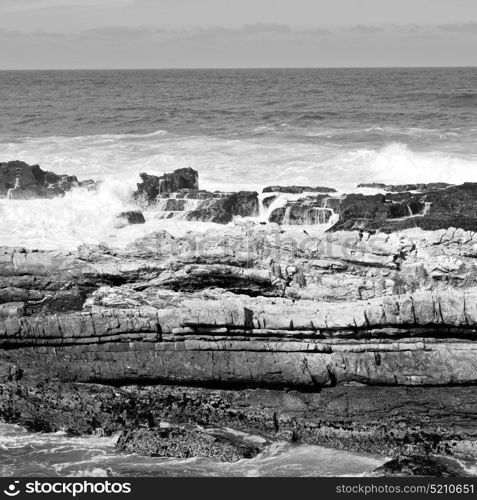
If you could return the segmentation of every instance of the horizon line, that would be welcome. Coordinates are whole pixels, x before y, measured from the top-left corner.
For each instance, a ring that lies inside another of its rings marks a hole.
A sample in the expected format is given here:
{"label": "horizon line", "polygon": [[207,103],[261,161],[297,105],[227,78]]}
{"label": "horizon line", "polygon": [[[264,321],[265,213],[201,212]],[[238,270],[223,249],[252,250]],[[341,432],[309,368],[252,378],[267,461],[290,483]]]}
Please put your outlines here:
{"label": "horizon line", "polygon": [[319,69],[473,69],[477,68],[477,64],[473,65],[441,65],[420,66],[422,65],[402,66],[254,66],[250,67],[244,66],[232,66],[216,67],[210,66],[204,67],[197,66],[163,67],[113,67],[93,68],[89,67],[69,68],[0,68],[0,72],[15,71],[152,71],[191,70],[276,70],[296,70]]}

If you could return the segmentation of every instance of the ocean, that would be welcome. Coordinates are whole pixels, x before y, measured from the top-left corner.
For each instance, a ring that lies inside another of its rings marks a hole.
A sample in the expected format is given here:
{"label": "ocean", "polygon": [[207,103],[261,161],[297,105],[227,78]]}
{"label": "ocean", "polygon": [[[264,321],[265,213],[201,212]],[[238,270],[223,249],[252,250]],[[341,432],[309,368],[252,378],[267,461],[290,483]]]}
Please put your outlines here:
{"label": "ocean", "polygon": [[[18,159],[58,173],[103,181],[98,191],[74,190],[62,198],[50,200],[0,200],[0,244],[46,249],[73,249],[82,243],[102,243],[121,246],[153,230],[163,228],[173,231],[207,228],[207,224],[156,219],[154,211],[145,211],[146,225],[117,228],[116,214],[136,207],[130,196],[140,173],[159,174],[185,166],[199,170],[201,188],[212,190],[259,190],[268,185],[332,186],[342,192],[356,191],[358,182],[400,183],[477,181],[477,68],[444,69],[306,69],[91,71],[0,71],[0,162]],[[37,436],[10,425],[0,425],[0,475],[106,475],[360,475],[384,462],[385,458],[341,452],[318,447],[280,444],[254,459],[231,465],[219,465],[200,459],[185,461],[132,457],[114,452],[114,438],[72,438],[61,434]]]}
{"label": "ocean", "polygon": [[74,192],[59,200],[8,203],[0,199],[0,241],[5,244],[53,248],[75,248],[80,242],[122,244],[167,223],[146,216],[147,224],[141,228],[130,228],[118,233],[114,228],[116,213],[134,208],[129,197],[141,172],[156,174],[182,167],[192,167],[199,171],[201,188],[216,190],[260,189],[271,184],[325,185],[347,192],[354,191],[359,182],[401,183],[441,181],[454,182],[477,181],[477,68],[447,69],[302,69],[93,71],[0,71],[0,161],[19,159],[59,173],[104,181],[98,193]]}
{"label": "ocean", "polygon": [[200,458],[182,459],[147,457],[116,452],[115,447],[117,436],[104,438],[95,436],[75,437],[68,436],[63,433],[45,434],[36,434],[28,432],[15,425],[7,424],[0,424],[0,477],[11,476],[59,476],[66,477],[91,476],[104,477],[108,476],[149,477],[281,477],[297,476],[304,477],[327,476],[359,476],[368,473],[381,465],[386,461],[385,457],[356,453],[309,445],[294,445],[283,442],[276,443],[259,455],[252,459],[244,459],[234,463],[221,463],[211,459]]}

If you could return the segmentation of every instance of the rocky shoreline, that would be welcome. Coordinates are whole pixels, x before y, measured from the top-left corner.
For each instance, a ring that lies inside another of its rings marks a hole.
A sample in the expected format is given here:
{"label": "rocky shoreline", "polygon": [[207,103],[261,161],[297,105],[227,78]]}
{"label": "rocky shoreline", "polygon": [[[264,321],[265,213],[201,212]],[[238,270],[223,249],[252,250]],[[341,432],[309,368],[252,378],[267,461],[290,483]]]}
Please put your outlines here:
{"label": "rocky shoreline", "polygon": [[[121,249],[85,244],[73,252],[0,247],[0,417],[35,431],[67,430],[74,434],[123,432],[117,445],[125,450],[157,456],[209,456],[223,461],[256,455],[268,442],[283,440],[398,456],[438,454],[477,459],[477,430],[474,423],[477,410],[477,288],[475,266],[477,254],[477,184],[449,185],[363,186],[383,193],[339,194],[329,187],[273,186],[258,192],[223,193],[200,190],[198,173],[188,168],[160,177],[143,174],[134,195],[139,211],[119,214],[122,224],[142,224],[140,207],[156,210],[158,218],[215,222],[207,231],[190,231],[179,237],[164,231],[154,232]],[[210,430],[221,426],[263,437],[260,444],[247,442]],[[49,185],[31,188],[19,198],[43,196]],[[404,460],[397,469],[415,470]],[[23,164],[23,178],[28,177],[28,165]],[[76,182],[76,187],[95,186]]]}

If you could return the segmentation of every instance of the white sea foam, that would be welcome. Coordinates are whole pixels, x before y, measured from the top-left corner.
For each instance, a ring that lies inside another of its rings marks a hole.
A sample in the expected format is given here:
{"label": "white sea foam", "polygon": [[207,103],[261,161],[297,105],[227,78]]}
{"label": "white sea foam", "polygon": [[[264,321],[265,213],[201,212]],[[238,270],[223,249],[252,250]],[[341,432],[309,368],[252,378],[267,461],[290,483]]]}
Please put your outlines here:
{"label": "white sea foam", "polygon": [[[0,244],[47,248],[74,248],[81,243],[105,243],[121,246],[155,229],[167,228],[180,233],[192,227],[184,221],[160,221],[155,213],[145,213],[147,224],[117,229],[116,214],[137,208],[130,196],[135,187],[140,172],[159,174],[181,167],[192,167],[199,171],[201,188],[213,190],[261,189],[267,185],[323,185],[337,188],[341,192],[353,191],[360,182],[404,183],[419,182],[453,182],[477,181],[477,154],[460,155],[433,151],[414,151],[404,144],[394,143],[381,148],[364,147],[359,149],[329,144],[318,144],[289,140],[279,140],[271,138],[231,139],[197,136],[180,136],[161,131],[149,134],[111,135],[30,138],[0,143],[0,160],[20,159],[29,163],[39,163],[43,168],[60,173],[77,175],[81,179],[92,178],[105,181],[96,193],[77,189],[60,199],[23,201],[0,200]],[[285,203],[283,195],[273,205]],[[194,222],[193,228],[201,227]]]}

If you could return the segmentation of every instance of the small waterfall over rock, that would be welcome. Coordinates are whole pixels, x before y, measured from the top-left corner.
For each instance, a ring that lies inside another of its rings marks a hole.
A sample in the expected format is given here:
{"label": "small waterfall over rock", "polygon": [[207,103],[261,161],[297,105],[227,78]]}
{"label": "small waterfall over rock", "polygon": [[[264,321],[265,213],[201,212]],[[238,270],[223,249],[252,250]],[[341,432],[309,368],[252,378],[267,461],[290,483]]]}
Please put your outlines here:
{"label": "small waterfall over rock", "polygon": [[299,194],[291,193],[273,193],[267,192],[259,195],[260,210],[260,214],[259,218],[261,222],[275,222],[282,225],[325,225],[329,227],[338,221],[340,215],[334,211],[339,203],[339,197],[333,198],[328,195],[304,192]]}
{"label": "small waterfall over rock", "polygon": [[196,198],[178,198],[176,193],[172,193],[171,197],[159,199],[154,207],[158,212],[155,218],[160,219],[184,219],[188,213],[198,209],[203,200]]}
{"label": "small waterfall over rock", "polygon": [[302,195],[287,194],[273,193],[262,193],[258,195],[259,205],[259,218],[260,222],[268,222],[272,213],[277,209],[281,208],[286,206],[288,202],[294,200],[298,200],[304,196]]}

